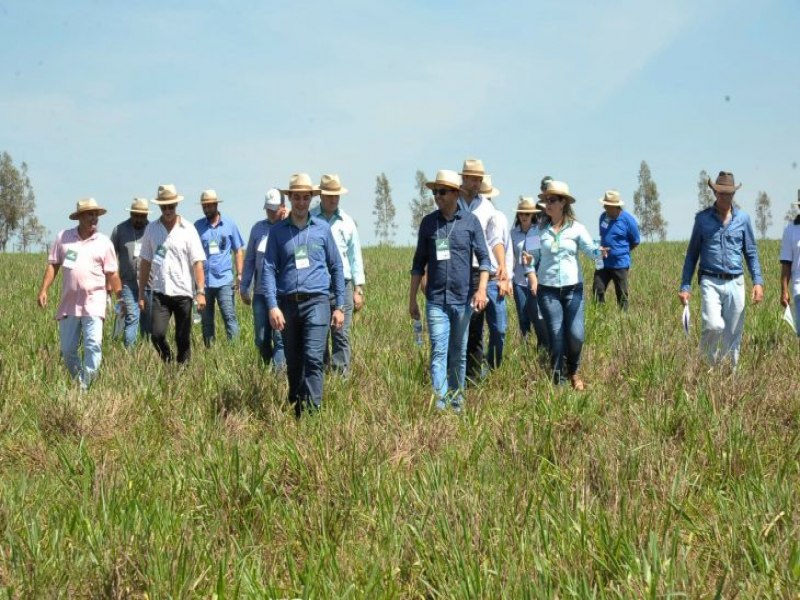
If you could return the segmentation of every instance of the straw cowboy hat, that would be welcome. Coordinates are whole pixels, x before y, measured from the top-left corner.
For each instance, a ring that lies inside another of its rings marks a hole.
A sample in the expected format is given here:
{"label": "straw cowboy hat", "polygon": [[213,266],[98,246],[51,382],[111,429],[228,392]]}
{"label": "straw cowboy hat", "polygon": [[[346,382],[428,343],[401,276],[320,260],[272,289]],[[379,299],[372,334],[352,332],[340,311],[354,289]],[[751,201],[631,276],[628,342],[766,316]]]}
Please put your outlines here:
{"label": "straw cowboy hat", "polygon": [[279,189],[273,188],[266,192],[264,205],[264,209],[271,210],[275,211],[275,210],[279,209],[282,203],[283,197]]}
{"label": "straw cowboy hat", "polygon": [[724,193],[733,193],[739,189],[742,185],[740,184],[736,187],[733,173],[729,172],[720,171],[714,184],[709,177],[708,184],[710,188],[717,192]]}
{"label": "straw cowboy hat", "polygon": [[564,182],[553,180],[549,180],[545,182],[545,188],[538,196],[542,201],[548,196],[554,195],[561,196],[567,199],[567,202],[571,204],[575,202],[575,198],[570,195],[568,185]]}
{"label": "straw cowboy hat", "polygon": [[498,188],[493,187],[490,175],[485,175],[482,180],[479,193],[483,196],[490,199],[499,196],[501,192]]}
{"label": "straw cowboy hat", "polygon": [[133,199],[130,208],[126,209],[131,213],[136,214],[150,214],[148,200],[145,198],[137,198],[139,197]]}
{"label": "straw cowboy hat", "polygon": [[340,179],[338,174],[323,174],[321,178],[321,182],[319,187],[321,195],[343,195],[349,192],[347,189],[341,185]]}
{"label": "straw cowboy hat", "polygon": [[97,201],[93,198],[85,198],[77,201],[75,212],[71,213],[69,216],[69,220],[78,220],[80,214],[84,212],[93,211],[97,211],[101,215],[106,214],[107,210],[98,205]]}
{"label": "straw cowboy hat", "polygon": [[457,190],[460,190],[461,184],[461,177],[455,171],[449,170],[441,170],[437,172],[435,181],[431,182],[426,182],[425,184],[427,188],[432,190],[439,187],[445,187]]}
{"label": "straw cowboy hat", "polygon": [[605,206],[619,207],[623,207],[624,203],[622,200],[619,192],[615,190],[609,190],[605,192],[605,193],[603,198],[599,199],[600,203]]}
{"label": "straw cowboy hat", "polygon": [[520,196],[516,211],[518,213],[537,213],[541,212],[536,203],[532,197],[526,197]]}
{"label": "straw cowboy hat", "polygon": [[183,196],[177,194],[175,186],[172,184],[164,184],[159,186],[156,198],[151,201],[157,205],[168,205],[177,203],[183,200]]}
{"label": "straw cowboy hat", "polygon": [[485,177],[486,175],[482,160],[478,159],[466,159],[463,164],[462,169],[461,176],[470,176]]}
{"label": "straw cowboy hat", "polygon": [[286,189],[281,189],[280,191],[285,194],[289,195],[294,192],[298,192],[302,193],[306,192],[311,193],[312,196],[319,194],[320,190],[314,186],[309,175],[305,173],[296,173],[291,176],[289,187]]}
{"label": "straw cowboy hat", "polygon": [[209,189],[202,192],[201,197],[201,205],[221,203],[222,201],[218,199],[217,193],[214,189]]}

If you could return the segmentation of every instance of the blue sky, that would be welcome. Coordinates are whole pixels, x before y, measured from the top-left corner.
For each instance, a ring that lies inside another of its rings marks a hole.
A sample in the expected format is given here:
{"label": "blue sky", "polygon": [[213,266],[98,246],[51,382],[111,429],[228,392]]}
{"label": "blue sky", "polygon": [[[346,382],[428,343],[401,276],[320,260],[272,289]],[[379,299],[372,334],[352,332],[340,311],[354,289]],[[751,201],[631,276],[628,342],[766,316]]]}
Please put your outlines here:
{"label": "blue sky", "polygon": [[378,2],[153,2],[0,0],[0,149],[28,164],[41,218],[52,234],[65,227],[78,197],[93,196],[110,209],[100,225],[108,234],[134,196],[154,196],[159,183],[173,183],[186,198],[179,209],[188,219],[200,218],[200,191],[214,187],[222,199],[221,211],[237,221],[244,236],[263,215],[263,194],[269,187],[285,187],[293,172],[337,172],[350,190],[341,206],[353,215],[366,242],[374,243],[372,210],[376,175],[386,172],[397,208],[397,244],[411,244],[409,204],[417,168],[431,177],[442,167],[459,170],[464,157],[481,157],[502,194],[496,204],[510,216],[519,194],[532,195],[544,173],[567,181],[577,199],[577,216],[594,230],[603,190],[618,187],[631,208],[640,162],[646,159],[657,184],[670,239],[688,239],[697,202],[698,172],[732,170],[743,185],[736,199],[752,215],[758,191],[765,190],[773,200],[771,238],[781,235],[784,214],[800,188],[800,119],[796,118],[800,99],[800,2],[796,0],[729,1],[511,2],[436,1]]}

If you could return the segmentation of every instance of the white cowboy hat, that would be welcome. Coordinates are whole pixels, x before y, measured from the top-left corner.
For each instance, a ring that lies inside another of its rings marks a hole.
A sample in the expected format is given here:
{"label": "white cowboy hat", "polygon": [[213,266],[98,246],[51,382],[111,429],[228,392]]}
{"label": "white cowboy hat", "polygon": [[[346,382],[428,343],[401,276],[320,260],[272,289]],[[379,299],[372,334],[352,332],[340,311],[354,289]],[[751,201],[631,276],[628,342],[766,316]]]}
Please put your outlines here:
{"label": "white cowboy hat", "polygon": [[289,187],[286,189],[279,190],[284,194],[289,195],[294,192],[309,192],[313,196],[319,194],[320,190],[314,186],[309,175],[305,173],[296,173],[291,176]]}
{"label": "white cowboy hat", "polygon": [[449,170],[441,170],[437,172],[435,181],[431,182],[426,182],[425,184],[427,188],[432,190],[438,187],[448,187],[456,190],[460,190],[461,184],[461,177],[455,171]]}
{"label": "white cowboy hat", "polygon": [[340,179],[338,174],[323,174],[321,178],[321,182],[319,187],[321,195],[344,195],[349,191],[344,187],[341,184]]}
{"label": "white cowboy hat", "polygon": [[98,211],[99,215],[106,214],[107,210],[101,207],[93,197],[77,200],[76,211],[69,215],[69,220],[78,220],[79,215],[84,212],[93,211]]}
{"label": "white cowboy hat", "polygon": [[168,205],[177,203],[183,200],[183,196],[177,194],[175,186],[172,184],[164,184],[159,186],[156,198],[151,201],[157,205]]}
{"label": "white cowboy hat", "polygon": [[561,196],[567,199],[567,202],[571,204],[575,202],[575,198],[570,195],[568,185],[564,182],[553,180],[548,180],[545,184],[545,189],[537,196],[543,201],[547,196],[554,195]]}
{"label": "white cowboy hat", "polygon": [[604,197],[598,201],[605,206],[621,207],[624,206],[624,202],[622,200],[619,192],[615,190],[609,190],[605,192]]}
{"label": "white cowboy hat", "polygon": [[487,175],[481,159],[466,159],[463,164],[462,169],[461,176],[472,176],[483,177]]}
{"label": "white cowboy hat", "polygon": [[484,197],[489,198],[494,198],[500,195],[501,191],[497,188],[493,187],[490,175],[485,175],[482,180],[479,193]]}
{"label": "white cowboy hat", "polygon": [[526,197],[520,196],[516,211],[518,213],[540,213],[541,211],[532,197]]}
{"label": "white cowboy hat", "polygon": [[145,198],[137,198],[139,197],[133,199],[130,208],[126,209],[131,213],[136,214],[150,214],[148,200]]}
{"label": "white cowboy hat", "polygon": [[201,197],[201,205],[210,204],[221,203],[222,201],[218,199],[217,193],[214,189],[209,189],[202,192]]}

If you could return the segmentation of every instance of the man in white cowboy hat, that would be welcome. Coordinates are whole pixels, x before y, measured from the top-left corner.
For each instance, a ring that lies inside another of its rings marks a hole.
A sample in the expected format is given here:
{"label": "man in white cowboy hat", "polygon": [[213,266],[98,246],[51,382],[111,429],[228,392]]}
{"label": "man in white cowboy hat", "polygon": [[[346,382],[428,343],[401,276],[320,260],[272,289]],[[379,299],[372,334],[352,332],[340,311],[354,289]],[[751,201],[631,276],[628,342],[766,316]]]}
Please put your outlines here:
{"label": "man in white cowboy hat", "polygon": [[[420,223],[416,248],[412,264],[409,294],[409,313],[413,320],[420,320],[420,310],[416,299],[423,273],[427,274],[426,295],[426,317],[431,346],[430,370],[437,410],[442,410],[450,406],[458,412],[463,408],[467,358],[466,347],[470,318],[473,312],[484,310],[487,300],[487,287],[491,265],[481,225],[477,218],[459,204],[460,178],[455,171],[439,170],[434,181],[425,184],[433,193],[438,209],[425,216]],[[472,256],[477,257],[479,274],[477,285],[472,281]]]}
{"label": "man in white cowboy hat", "polygon": [[[304,409],[318,410],[321,406],[323,391],[324,353],[329,326],[340,329],[344,321],[344,278],[342,262],[329,225],[323,220],[309,214],[311,198],[320,192],[305,172],[291,176],[289,188],[281,191],[288,195],[291,205],[290,217],[272,226],[267,242],[262,277],[262,290],[267,299],[271,327],[283,333],[289,388],[289,401],[295,406],[295,414],[299,418]],[[335,299],[332,311],[329,296],[332,290]]]}
{"label": "man in white cowboy hat", "polygon": [[[63,281],[60,300],[55,317],[58,322],[61,352],[71,377],[77,381],[82,389],[87,389],[96,375],[102,359],[102,338],[107,299],[107,290],[113,291],[119,301],[121,290],[121,284],[117,273],[118,265],[113,246],[109,238],[98,231],[99,217],[107,212],[94,198],[78,200],[76,209],[68,218],[79,221],[76,228],[60,231],[50,250],[48,261],[38,295],[38,305],[43,308],[47,305],[49,289],[59,271],[63,271]],[[83,359],[78,355],[81,336],[83,340]]]}
{"label": "man in white cowboy hat", "polygon": [[[363,307],[365,278],[360,240],[354,220],[340,208],[340,197],[348,192],[347,188],[343,187],[338,174],[322,174],[320,186],[320,204],[312,210],[310,214],[325,220],[330,226],[342,260],[345,283],[345,301],[344,324],[340,329],[330,328],[331,348],[326,344],[324,361],[328,367],[344,376],[348,376],[351,360],[351,347],[349,334],[354,308],[357,312]],[[332,307],[335,301],[332,295],[331,299]]]}
{"label": "man in white cowboy hat", "polygon": [[139,305],[142,310],[145,305],[145,289],[149,281],[153,292],[151,310],[151,339],[163,362],[173,361],[173,353],[166,339],[170,317],[175,316],[175,337],[177,348],[177,363],[185,363],[191,358],[191,334],[193,298],[197,299],[197,309],[202,312],[206,304],[204,267],[205,254],[197,231],[193,225],[177,214],[177,205],[184,197],[178,194],[173,184],[159,185],[157,196],[153,201],[161,209],[161,217],[147,225],[142,241],[139,283]]}
{"label": "man in white cowboy hat", "polygon": [[593,292],[595,300],[601,303],[605,302],[605,292],[610,282],[614,282],[617,302],[619,307],[627,311],[629,298],[629,272],[631,265],[631,252],[641,242],[637,222],[633,215],[623,209],[624,203],[618,190],[608,190],[599,201],[604,206],[604,211],[599,218],[600,246],[604,249],[603,268],[595,270],[593,281]]}
{"label": "man in white cowboy hat", "polygon": [[272,188],[266,192],[264,207],[267,218],[254,224],[251,230],[245,254],[244,267],[240,289],[240,295],[245,305],[252,305],[253,315],[255,344],[265,365],[271,362],[275,371],[283,371],[286,367],[283,341],[281,332],[272,329],[269,320],[266,297],[262,290],[263,261],[270,230],[278,222],[284,219],[287,214],[283,196],[279,189]]}
{"label": "man in white cowboy hat", "polygon": [[[476,216],[481,224],[491,264],[490,287],[488,294],[492,295],[492,287],[497,286],[497,282],[505,280],[505,247],[501,229],[495,216],[496,212],[492,204],[480,194],[480,186],[486,173],[482,160],[469,158],[464,161],[461,173],[462,182],[459,203],[461,208],[470,212]],[[467,379],[473,382],[478,381],[486,375],[486,363],[483,348],[483,330],[485,315],[482,311],[474,311],[470,325],[467,346]],[[473,286],[477,285],[479,271],[477,259],[473,258],[472,267]]]}
{"label": "man in white cowboy hat", "polygon": [[502,362],[505,338],[507,327],[507,311],[505,298],[513,293],[512,280],[514,269],[514,259],[510,228],[507,218],[494,204],[494,199],[500,195],[500,190],[493,186],[491,176],[487,174],[483,178],[480,185],[480,194],[485,200],[490,202],[495,209],[494,217],[496,225],[500,231],[500,236],[503,242],[505,261],[504,278],[500,280],[496,271],[494,277],[490,280],[487,292],[486,320],[488,331],[488,342],[486,354],[487,363],[490,369],[496,369]]}
{"label": "man in white cowboy hat", "polygon": [[[234,288],[239,286],[243,275],[244,241],[238,228],[234,221],[227,217],[223,219],[218,207],[220,200],[215,190],[211,189],[202,192],[200,202],[205,216],[194,223],[201,240],[205,253],[206,308],[202,313],[202,330],[204,343],[208,348],[215,340],[215,304],[218,304],[224,323],[228,340],[234,340],[239,335],[239,326],[235,308],[235,293]],[[233,270],[234,260],[236,265],[236,276]]]}
{"label": "man in white cowboy hat", "polygon": [[713,205],[697,213],[684,262],[679,299],[683,305],[687,305],[690,299],[691,281],[699,258],[698,278],[701,290],[702,308],[702,323],[701,346],[710,364],[714,365],[729,357],[735,369],[738,359],[743,331],[745,306],[744,261],[754,282],[751,297],[753,303],[759,303],[763,298],[763,283],[757,247],[749,215],[734,206],[734,195],[741,185],[736,186],[733,173],[721,171],[714,183],[708,181],[716,199]]}
{"label": "man in white cowboy hat", "polygon": [[145,309],[140,312],[138,304],[138,280],[141,246],[141,241],[148,223],[149,207],[147,198],[134,198],[129,208],[130,217],[113,228],[110,238],[115,250],[119,265],[119,274],[122,284],[122,300],[125,306],[123,340],[124,346],[129,348],[136,342],[138,334],[147,335],[150,331],[149,307],[151,294],[149,290],[145,290]]}

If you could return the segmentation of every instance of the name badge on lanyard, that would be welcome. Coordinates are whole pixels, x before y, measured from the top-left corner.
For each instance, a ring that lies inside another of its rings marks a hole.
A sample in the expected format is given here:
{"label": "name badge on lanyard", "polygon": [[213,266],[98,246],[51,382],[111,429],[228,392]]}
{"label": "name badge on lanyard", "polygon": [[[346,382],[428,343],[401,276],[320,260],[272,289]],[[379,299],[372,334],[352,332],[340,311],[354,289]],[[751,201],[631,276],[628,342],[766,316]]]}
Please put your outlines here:
{"label": "name badge on lanyard", "polygon": [[257,247],[257,252],[264,254],[265,252],[268,239],[268,236],[263,236],[260,241]]}
{"label": "name badge on lanyard", "polygon": [[135,240],[133,252],[133,257],[137,259],[140,255],[142,244],[141,242]]}
{"label": "name badge on lanyard", "polygon": [[62,265],[65,269],[75,269],[78,257],[78,251],[73,249],[67,249]]}
{"label": "name badge on lanyard", "polygon": [[212,241],[209,241],[209,255],[218,255],[220,251],[219,250],[219,245],[218,241],[214,240],[210,240]]}
{"label": "name badge on lanyard", "polygon": [[167,253],[167,249],[165,245],[161,244],[157,249],[154,258],[153,262],[158,265],[162,265],[165,257]]}
{"label": "name badge on lanyard", "polygon": [[295,263],[295,268],[299,270],[300,269],[310,268],[309,252],[307,243],[302,245],[298,246],[294,249]]}
{"label": "name badge on lanyard", "polygon": [[604,229],[608,228],[608,222],[607,220],[603,220],[600,225],[602,229]]}
{"label": "name badge on lanyard", "polygon": [[449,239],[436,239],[436,255],[437,261],[449,260],[450,258]]}

